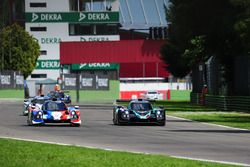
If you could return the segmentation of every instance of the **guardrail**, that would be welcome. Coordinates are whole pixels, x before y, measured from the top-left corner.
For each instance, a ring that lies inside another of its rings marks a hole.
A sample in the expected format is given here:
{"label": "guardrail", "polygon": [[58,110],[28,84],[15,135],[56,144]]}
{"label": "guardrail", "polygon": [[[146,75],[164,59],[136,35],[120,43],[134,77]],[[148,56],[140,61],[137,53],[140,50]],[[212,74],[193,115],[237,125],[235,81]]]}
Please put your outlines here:
{"label": "guardrail", "polygon": [[[239,111],[250,112],[250,96],[222,96],[210,95],[206,94],[204,100],[205,100],[204,103],[205,106],[209,106],[214,107],[220,110],[229,111]],[[199,104],[203,104],[201,102],[201,94],[197,93],[191,93],[191,103]]]}

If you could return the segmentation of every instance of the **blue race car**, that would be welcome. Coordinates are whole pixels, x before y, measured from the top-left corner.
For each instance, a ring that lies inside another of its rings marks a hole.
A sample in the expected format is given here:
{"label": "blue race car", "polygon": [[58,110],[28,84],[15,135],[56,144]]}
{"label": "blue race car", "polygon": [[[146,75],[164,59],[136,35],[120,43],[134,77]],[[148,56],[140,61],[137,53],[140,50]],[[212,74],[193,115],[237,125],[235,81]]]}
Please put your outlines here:
{"label": "blue race car", "polygon": [[25,116],[29,114],[28,113],[31,108],[31,106],[36,106],[37,108],[41,108],[42,104],[46,101],[50,99],[48,96],[44,96],[43,95],[39,96],[31,97],[29,98],[24,100],[23,112],[23,116],[24,114]]}
{"label": "blue race car", "polygon": [[126,124],[133,123],[154,123],[161,126],[165,126],[166,118],[165,114],[165,110],[162,108],[153,108],[153,107],[149,101],[143,100],[132,100],[131,102],[130,100],[128,107],[120,106],[119,105],[114,107],[113,110],[113,123],[116,125]]}
{"label": "blue race car", "polygon": [[79,108],[78,106],[72,107],[67,107],[65,103],[61,101],[55,101],[49,100],[44,103],[40,109],[34,106],[32,106],[32,110],[29,111],[28,115],[27,124],[30,125],[36,125],[48,123],[68,123],[74,126],[79,126],[81,125],[81,121]]}

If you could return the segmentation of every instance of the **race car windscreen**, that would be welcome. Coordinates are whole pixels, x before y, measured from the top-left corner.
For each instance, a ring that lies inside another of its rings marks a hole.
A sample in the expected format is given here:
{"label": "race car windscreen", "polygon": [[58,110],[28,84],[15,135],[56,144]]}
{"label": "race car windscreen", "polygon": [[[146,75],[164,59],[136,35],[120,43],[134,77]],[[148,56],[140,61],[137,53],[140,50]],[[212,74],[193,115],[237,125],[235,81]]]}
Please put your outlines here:
{"label": "race car windscreen", "polygon": [[64,92],[57,92],[53,91],[49,93],[48,96],[56,98],[64,98],[65,94],[64,96]]}
{"label": "race car windscreen", "polygon": [[35,99],[31,102],[34,104],[45,104],[43,103],[47,100],[45,99]]}
{"label": "race car windscreen", "polygon": [[153,92],[148,92],[148,94],[157,94],[157,92],[153,91],[155,92],[151,91]]}
{"label": "race car windscreen", "polygon": [[60,111],[67,110],[67,108],[64,103],[50,102],[46,103],[45,102],[44,110],[55,111]]}
{"label": "race car windscreen", "polygon": [[152,110],[152,107],[150,103],[131,103],[131,109],[134,110],[143,111]]}

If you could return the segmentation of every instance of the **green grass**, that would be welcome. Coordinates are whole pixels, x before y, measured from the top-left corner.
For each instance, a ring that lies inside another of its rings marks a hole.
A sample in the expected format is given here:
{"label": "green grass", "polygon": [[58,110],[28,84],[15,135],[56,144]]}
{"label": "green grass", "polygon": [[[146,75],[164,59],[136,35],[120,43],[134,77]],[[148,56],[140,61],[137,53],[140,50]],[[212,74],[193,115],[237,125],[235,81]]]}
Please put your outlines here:
{"label": "green grass", "polygon": [[224,125],[239,128],[249,129],[250,131],[250,113],[238,112],[224,112],[216,110],[215,108],[207,107],[199,105],[195,105],[188,102],[175,102],[167,101],[169,102],[164,101],[160,101],[155,103],[155,105],[162,106],[166,109],[168,115],[170,115],[184,118],[192,120],[201,122],[212,123],[220,125]]}
{"label": "green grass", "polygon": [[40,167],[60,167],[69,166],[92,167],[135,167],[139,166],[148,167],[173,167],[177,166],[190,167],[201,167],[199,166],[208,167],[215,167],[232,166],[222,164],[205,162],[188,160],[172,158],[167,156],[159,155],[153,155],[139,154],[124,152],[119,152],[107,151],[95,149],[91,149],[72,146],[63,146],[50,144],[46,144],[33,142],[20,141],[14,140],[0,139],[0,166],[5,167],[24,167],[22,166],[29,167],[37,166]]}
{"label": "green grass", "polygon": [[[104,102],[112,102],[117,99],[119,98],[119,81],[110,81],[109,90],[81,90],[79,94],[80,100],[78,101],[83,102],[95,102],[99,103]],[[76,101],[76,92],[75,90],[71,90],[66,92],[70,92],[66,94],[70,94],[72,99],[72,102],[75,103]]]}
{"label": "green grass", "polygon": [[23,99],[24,97],[24,90],[22,89],[16,89],[12,90],[14,89],[10,90],[6,89],[1,89],[0,92],[0,98],[16,98]]}
{"label": "green grass", "polygon": [[232,127],[248,129],[250,130],[250,115],[249,113],[229,112],[172,112],[174,113],[169,113],[169,115],[180,117],[197,121],[202,122],[211,123],[215,124],[228,126]]}
{"label": "green grass", "polygon": [[169,91],[171,92],[170,94],[171,96],[170,101],[190,101],[190,96],[191,90],[173,90]]}

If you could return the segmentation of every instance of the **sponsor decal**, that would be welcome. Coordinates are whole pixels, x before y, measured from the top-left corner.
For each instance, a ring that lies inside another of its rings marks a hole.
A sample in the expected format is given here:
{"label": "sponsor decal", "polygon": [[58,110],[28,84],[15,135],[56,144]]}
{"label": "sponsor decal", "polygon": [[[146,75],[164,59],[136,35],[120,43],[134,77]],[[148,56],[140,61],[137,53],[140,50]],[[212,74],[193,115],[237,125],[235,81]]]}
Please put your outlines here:
{"label": "sponsor decal", "polygon": [[109,63],[83,63],[81,64],[72,64],[71,66],[72,70],[84,70],[97,69],[101,69],[110,70],[119,69],[119,64]]}
{"label": "sponsor decal", "polygon": [[98,37],[80,37],[80,41],[110,41],[109,37],[100,37],[96,36]]}
{"label": "sponsor decal", "polygon": [[80,22],[86,18],[86,15],[85,14],[81,12],[79,18],[79,22]]}
{"label": "sponsor decal", "polygon": [[40,42],[41,40],[41,44],[58,44],[62,41],[61,38],[51,37],[53,38],[41,38]]}
{"label": "sponsor decal", "polygon": [[32,22],[36,21],[39,17],[37,14],[33,13],[32,14],[32,21],[30,22]]}
{"label": "sponsor decal", "polygon": [[60,61],[58,60],[37,60],[36,65],[36,69],[60,69]]}
{"label": "sponsor decal", "polygon": [[0,78],[1,76],[1,80],[0,80],[2,85],[10,85],[11,83],[11,76],[9,75],[1,75]]}

